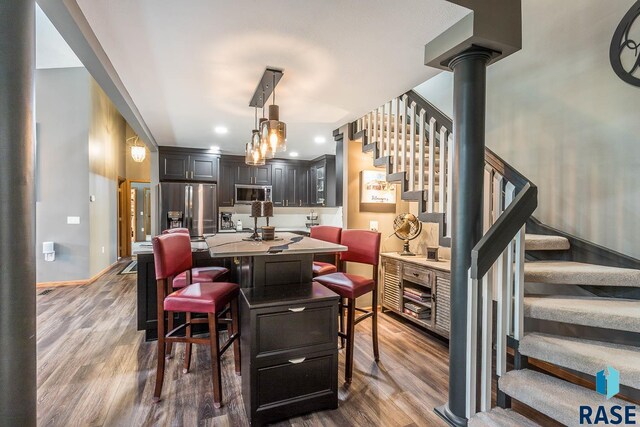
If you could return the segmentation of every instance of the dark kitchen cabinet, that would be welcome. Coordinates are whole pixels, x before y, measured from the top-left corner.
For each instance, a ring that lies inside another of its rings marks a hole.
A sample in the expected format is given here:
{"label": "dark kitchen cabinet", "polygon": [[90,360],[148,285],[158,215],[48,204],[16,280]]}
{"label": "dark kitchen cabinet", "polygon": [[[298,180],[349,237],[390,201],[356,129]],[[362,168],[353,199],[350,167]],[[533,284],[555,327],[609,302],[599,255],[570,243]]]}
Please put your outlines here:
{"label": "dark kitchen cabinet", "polygon": [[249,166],[244,163],[244,158],[239,156],[222,156],[220,161],[218,186],[219,192],[219,206],[230,207],[234,205],[235,189],[235,184],[250,185],[272,185],[272,200],[275,207],[338,206],[336,198],[336,173],[335,156],[326,155],[312,161],[281,159],[268,160],[266,165],[260,166]]}
{"label": "dark kitchen cabinet", "polygon": [[274,206],[278,207],[282,207],[286,206],[286,185],[288,172],[288,168],[287,164],[283,163],[272,163],[272,201]]}
{"label": "dark kitchen cabinet", "polygon": [[268,164],[260,166],[250,166],[243,163],[236,163],[236,171],[235,182],[236,184],[251,185],[272,185],[272,169],[271,164]]}
{"label": "dark kitchen cabinet", "polygon": [[310,179],[310,206],[336,206],[336,183],[335,156],[327,155],[313,161],[309,169]]}
{"label": "dark kitchen cabinet", "polygon": [[164,147],[160,147],[159,160],[159,181],[187,181],[210,182],[217,182],[218,178],[218,170],[219,156],[207,153],[202,150],[179,149]]}
{"label": "dark kitchen cabinet", "polygon": [[223,159],[220,163],[220,169],[218,187],[218,192],[219,206],[231,207],[234,206],[235,188],[235,176],[237,172],[237,164],[234,162],[228,162]]}

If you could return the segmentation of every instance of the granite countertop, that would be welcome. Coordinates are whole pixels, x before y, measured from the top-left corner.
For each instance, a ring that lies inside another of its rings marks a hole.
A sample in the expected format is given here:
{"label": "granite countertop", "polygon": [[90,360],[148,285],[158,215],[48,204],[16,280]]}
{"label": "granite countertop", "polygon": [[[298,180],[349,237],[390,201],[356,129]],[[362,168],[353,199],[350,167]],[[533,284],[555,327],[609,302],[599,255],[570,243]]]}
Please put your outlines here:
{"label": "granite countertop", "polygon": [[399,260],[405,262],[415,264],[442,271],[446,272],[450,272],[450,260],[446,260],[432,261],[426,259],[426,255],[406,256],[402,256],[396,252],[387,252],[379,254],[383,257],[391,258]]}
{"label": "granite countertop", "polygon": [[[134,250],[132,251],[132,255],[150,254],[154,253],[153,252],[151,241],[147,243],[142,244],[140,249]],[[207,251],[208,247],[204,239],[196,241],[192,241],[191,244],[192,252]]]}
{"label": "granite countertop", "polygon": [[242,240],[247,235],[242,233],[222,233],[207,237],[206,240],[211,257],[218,257],[255,256],[278,254],[298,254],[321,253],[332,253],[346,251],[348,247],[341,245],[327,242],[287,232],[278,232],[276,229],[276,236],[282,240],[264,241],[246,241]]}

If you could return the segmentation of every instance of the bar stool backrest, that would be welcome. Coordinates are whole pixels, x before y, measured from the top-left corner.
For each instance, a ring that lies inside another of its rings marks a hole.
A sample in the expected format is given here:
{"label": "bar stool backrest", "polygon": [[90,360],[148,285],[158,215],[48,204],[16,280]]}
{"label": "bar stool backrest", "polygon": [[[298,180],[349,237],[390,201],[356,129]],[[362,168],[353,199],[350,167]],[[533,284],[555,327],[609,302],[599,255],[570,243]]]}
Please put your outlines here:
{"label": "bar stool backrest", "polygon": [[192,255],[190,238],[188,234],[180,233],[172,233],[153,237],[152,242],[154,256],[156,279],[161,280],[173,277],[192,268]]}
{"label": "bar stool backrest", "polygon": [[379,253],[381,236],[379,232],[364,230],[342,230],[341,237],[341,244],[348,247],[348,250],[340,253],[340,260],[344,262],[354,262],[376,266],[379,264]]}
{"label": "bar stool backrest", "polygon": [[186,234],[188,235],[190,233],[188,229],[186,228],[170,228],[172,229],[167,229],[162,231],[162,234],[172,234],[176,233],[181,234]]}
{"label": "bar stool backrest", "polygon": [[337,244],[340,244],[341,238],[342,228],[333,226],[327,226],[320,225],[311,227],[310,236],[312,238],[320,240]]}

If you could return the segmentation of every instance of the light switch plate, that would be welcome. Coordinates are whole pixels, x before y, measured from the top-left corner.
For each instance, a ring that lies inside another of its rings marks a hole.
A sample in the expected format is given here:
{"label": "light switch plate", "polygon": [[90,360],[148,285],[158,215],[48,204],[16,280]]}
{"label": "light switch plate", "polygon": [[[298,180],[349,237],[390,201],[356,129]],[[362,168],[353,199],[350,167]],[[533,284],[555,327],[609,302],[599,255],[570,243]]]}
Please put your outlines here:
{"label": "light switch plate", "polygon": [[80,217],[78,216],[68,216],[67,219],[67,224],[70,224],[75,225],[80,224]]}
{"label": "light switch plate", "polygon": [[372,231],[378,231],[378,221],[370,221],[369,229]]}

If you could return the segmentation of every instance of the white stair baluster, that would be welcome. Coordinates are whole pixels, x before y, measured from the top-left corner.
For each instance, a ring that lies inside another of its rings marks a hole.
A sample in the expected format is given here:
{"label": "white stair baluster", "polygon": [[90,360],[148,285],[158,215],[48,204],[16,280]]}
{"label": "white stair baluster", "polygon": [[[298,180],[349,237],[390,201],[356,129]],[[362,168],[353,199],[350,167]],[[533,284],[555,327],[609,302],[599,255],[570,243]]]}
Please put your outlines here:
{"label": "white stair baluster", "polygon": [[[506,338],[508,333],[507,328],[506,308],[507,300],[507,271],[505,262],[507,258],[507,248],[498,258],[494,267],[494,278],[495,282],[494,293],[497,299],[496,326],[496,375],[500,376],[506,372],[506,365],[507,345]],[[504,198],[502,189],[504,178],[498,173],[494,171],[494,188],[493,192],[494,198],[494,223],[503,211]]]}
{"label": "white stair baluster", "polygon": [[[429,141],[428,139],[429,146],[428,153],[429,157],[428,168],[428,196],[427,211],[431,213],[435,212],[435,189],[436,183],[435,176],[436,138],[436,119],[432,117],[429,122]],[[441,189],[441,195],[442,193],[442,187]]]}
{"label": "white stair baluster", "polygon": [[394,163],[393,172],[396,173],[399,171],[399,148],[400,132],[399,128],[400,124],[400,98],[395,98],[395,106],[394,113],[395,111],[394,126],[394,144],[393,165]]}
{"label": "white stair baluster", "polygon": [[[453,135],[449,133],[447,140],[447,154],[446,177],[446,236],[451,238],[451,226],[452,204],[452,183],[453,175],[452,171],[453,165],[453,154],[454,148],[453,139]],[[440,191],[442,192],[442,188]]]}
{"label": "white stair baluster", "polygon": [[482,278],[482,319],[481,368],[481,384],[480,411],[488,411],[491,407],[491,401],[492,373],[493,349],[492,345],[493,307],[493,283],[487,279],[487,274]]}
{"label": "white stair baluster", "polygon": [[416,104],[412,102],[410,108],[410,113],[409,117],[411,118],[410,127],[410,156],[409,171],[410,175],[409,184],[409,190],[411,191],[415,190],[415,159],[416,161],[415,152],[416,141],[415,129],[416,117],[415,110]]}
{"label": "white stair baluster", "polygon": [[373,137],[372,120],[372,114],[370,111],[367,115],[367,144],[371,143]]}
{"label": "white stair baluster", "polygon": [[387,156],[391,156],[391,145],[392,141],[391,137],[392,125],[391,127],[392,107],[392,101],[389,101],[388,104],[387,125],[386,150],[385,155]]}
{"label": "white stair baluster", "polygon": [[[512,240],[509,244],[506,251],[507,252],[506,265],[506,275],[507,281],[506,286],[507,290],[506,309],[506,314],[507,320],[506,331],[508,335],[513,335],[513,300],[514,278],[514,241]],[[508,181],[505,186],[505,197],[504,208],[506,209],[512,202],[515,196],[515,188],[513,184]]]}
{"label": "white stair baluster", "polygon": [[425,171],[424,156],[425,158],[425,147],[426,143],[425,136],[426,135],[425,128],[426,125],[425,120],[426,111],[423,109],[420,110],[419,119],[420,128],[419,133],[419,162],[418,169],[419,175],[418,188],[420,191],[424,191],[425,187],[424,183]]}
{"label": "white stair baluster", "polygon": [[[440,130],[440,134],[439,145],[440,143],[439,162],[440,165],[439,170],[439,207],[438,212],[442,213],[446,213],[446,193],[448,185],[447,178],[447,166],[446,168],[448,152],[449,147],[447,143],[448,139],[448,131],[443,125]],[[448,223],[446,227],[451,227]]]}
{"label": "white stair baluster", "polygon": [[515,267],[514,290],[514,313],[513,318],[514,326],[514,338],[519,341],[523,337],[524,333],[523,323],[524,309],[524,265],[525,243],[525,227],[523,226],[516,236],[515,243]]}
{"label": "white stair baluster", "polygon": [[477,364],[477,298],[478,280],[471,279],[471,273],[469,269],[468,279],[467,298],[467,322],[466,333],[467,337],[466,356],[466,418],[468,419],[476,413],[476,401],[477,391],[476,386]]}
{"label": "white stair baluster", "polygon": [[401,163],[402,172],[406,172],[406,156],[407,134],[406,130],[407,124],[407,118],[408,110],[407,101],[408,97],[405,95],[403,98],[403,106],[402,129],[402,135],[401,158]]}

